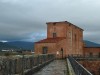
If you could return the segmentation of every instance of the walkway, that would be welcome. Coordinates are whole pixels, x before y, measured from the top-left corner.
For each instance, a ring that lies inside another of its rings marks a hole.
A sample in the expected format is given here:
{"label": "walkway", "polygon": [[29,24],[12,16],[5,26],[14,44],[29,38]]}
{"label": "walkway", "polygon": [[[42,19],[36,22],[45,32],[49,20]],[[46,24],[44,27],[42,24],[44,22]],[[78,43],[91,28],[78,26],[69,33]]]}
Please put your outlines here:
{"label": "walkway", "polygon": [[66,62],[63,60],[54,60],[54,61],[50,63],[50,64],[46,66],[38,72],[32,75],[67,75],[66,72],[67,72],[66,69]]}

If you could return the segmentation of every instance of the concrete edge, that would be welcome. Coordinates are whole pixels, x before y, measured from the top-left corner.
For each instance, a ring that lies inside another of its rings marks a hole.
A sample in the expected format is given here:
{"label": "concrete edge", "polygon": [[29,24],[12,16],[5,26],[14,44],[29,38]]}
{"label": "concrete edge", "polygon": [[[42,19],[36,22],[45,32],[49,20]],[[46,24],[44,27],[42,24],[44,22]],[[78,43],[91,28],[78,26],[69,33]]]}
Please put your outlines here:
{"label": "concrete edge", "polygon": [[75,60],[76,62],[77,63],[85,70],[91,75],[94,75],[89,71],[85,68],[85,67]]}
{"label": "concrete edge", "polygon": [[67,57],[67,61],[68,71],[69,75],[75,75],[75,72],[74,71],[68,58]]}

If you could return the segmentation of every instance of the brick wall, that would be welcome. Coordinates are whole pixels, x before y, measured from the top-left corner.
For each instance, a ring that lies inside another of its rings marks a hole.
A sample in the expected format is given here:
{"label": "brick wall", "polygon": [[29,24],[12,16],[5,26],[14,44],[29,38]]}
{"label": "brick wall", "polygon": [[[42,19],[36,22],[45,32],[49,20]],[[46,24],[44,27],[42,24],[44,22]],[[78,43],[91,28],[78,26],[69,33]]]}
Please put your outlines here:
{"label": "brick wall", "polygon": [[79,61],[82,65],[94,75],[100,75],[100,60],[86,60],[82,61]]}
{"label": "brick wall", "polygon": [[57,35],[57,37],[66,37],[66,23],[62,22],[58,23],[47,23],[47,38],[53,38],[53,33],[56,33]]}
{"label": "brick wall", "polygon": [[35,46],[35,53],[38,54],[42,54],[43,52],[43,47],[48,47],[48,51],[47,52],[48,54],[53,53],[51,54],[56,54],[56,49],[57,51],[56,47],[56,43],[36,43]]}
{"label": "brick wall", "polygon": [[53,53],[57,54],[57,52],[61,55],[57,56],[61,58],[62,57],[61,53],[61,49],[63,49],[63,56],[66,57],[68,55],[73,54],[82,55],[83,53],[83,30],[80,28],[70,23],[65,21],[66,22],[51,22],[47,23],[47,39],[50,38],[54,38],[53,35],[53,33],[56,33],[56,37],[65,37],[65,39],[57,42],[55,43],[48,43],[50,42],[46,43],[41,42],[43,43],[36,43],[35,46],[35,53],[40,54],[42,53],[42,48],[43,46],[47,46],[48,48],[48,53]]}
{"label": "brick wall", "polygon": [[84,48],[83,52],[84,50],[84,55],[87,56],[93,55],[94,56],[100,56],[100,47],[84,47]]}

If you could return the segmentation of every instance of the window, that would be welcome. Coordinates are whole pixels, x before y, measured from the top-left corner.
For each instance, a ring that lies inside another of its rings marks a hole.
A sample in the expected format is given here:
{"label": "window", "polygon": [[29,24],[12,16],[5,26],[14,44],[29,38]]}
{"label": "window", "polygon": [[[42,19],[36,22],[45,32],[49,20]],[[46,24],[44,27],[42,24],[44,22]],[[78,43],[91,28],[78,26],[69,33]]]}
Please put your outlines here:
{"label": "window", "polygon": [[53,38],[56,38],[57,37],[56,33],[53,33]]}
{"label": "window", "polygon": [[43,54],[47,54],[48,48],[49,47],[43,47]]}
{"label": "window", "polygon": [[56,25],[56,23],[53,23],[53,25]]}
{"label": "window", "polygon": [[90,51],[89,56],[92,57],[93,55],[92,51],[91,53]]}

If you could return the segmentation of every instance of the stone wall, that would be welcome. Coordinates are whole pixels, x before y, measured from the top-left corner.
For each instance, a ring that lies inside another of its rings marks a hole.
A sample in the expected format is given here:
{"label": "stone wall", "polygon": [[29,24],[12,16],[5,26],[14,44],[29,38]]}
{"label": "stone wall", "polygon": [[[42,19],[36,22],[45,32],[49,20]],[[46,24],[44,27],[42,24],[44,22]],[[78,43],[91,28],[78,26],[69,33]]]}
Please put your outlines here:
{"label": "stone wall", "polygon": [[98,60],[94,59],[96,60],[87,60],[79,61],[82,65],[94,75],[100,75],[100,59]]}
{"label": "stone wall", "polygon": [[[4,56],[1,56],[0,59],[0,75],[26,75],[24,74],[31,70],[35,71],[33,69],[37,67],[38,69],[37,68],[37,72],[39,69],[38,67],[41,66],[40,67],[43,65],[46,65],[44,64],[55,59],[55,55],[51,54],[45,54],[43,55],[21,55],[7,56],[8,57]],[[26,74],[29,75],[33,75],[31,74]]]}

